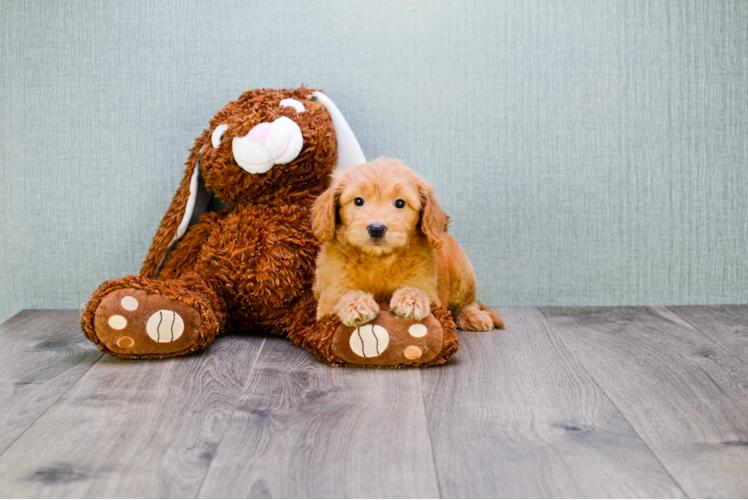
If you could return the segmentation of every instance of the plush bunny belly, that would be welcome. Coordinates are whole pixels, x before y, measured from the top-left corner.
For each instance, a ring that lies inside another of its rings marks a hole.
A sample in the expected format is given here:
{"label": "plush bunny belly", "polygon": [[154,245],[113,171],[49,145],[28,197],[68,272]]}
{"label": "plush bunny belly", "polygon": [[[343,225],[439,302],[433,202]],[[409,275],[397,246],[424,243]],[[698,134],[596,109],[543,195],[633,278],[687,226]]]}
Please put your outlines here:
{"label": "plush bunny belly", "polygon": [[314,277],[315,261],[319,246],[311,231],[309,211],[306,207],[295,205],[286,206],[246,205],[231,208],[224,216],[211,218],[213,228],[200,250],[193,270],[214,285],[226,303],[233,330],[261,329],[273,333],[282,333],[280,322],[295,302],[310,289]]}

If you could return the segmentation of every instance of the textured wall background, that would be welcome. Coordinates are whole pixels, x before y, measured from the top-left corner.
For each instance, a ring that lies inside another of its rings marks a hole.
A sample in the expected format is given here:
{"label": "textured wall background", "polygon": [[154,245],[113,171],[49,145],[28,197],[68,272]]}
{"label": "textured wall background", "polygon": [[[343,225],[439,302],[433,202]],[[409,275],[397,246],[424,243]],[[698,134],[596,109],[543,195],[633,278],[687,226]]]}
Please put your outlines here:
{"label": "textured wall background", "polygon": [[136,272],[180,178],[188,147],[217,110],[248,88],[294,87],[303,82],[325,90],[347,116],[368,157],[387,155],[401,158],[436,184],[442,203],[454,219],[453,230],[475,265],[483,301],[495,306],[748,303],[748,2],[707,0],[471,2],[370,1],[270,2],[184,0],[139,3],[91,0],[78,2],[0,2],[0,253],[0,321],[23,308],[76,308],[102,280]]}

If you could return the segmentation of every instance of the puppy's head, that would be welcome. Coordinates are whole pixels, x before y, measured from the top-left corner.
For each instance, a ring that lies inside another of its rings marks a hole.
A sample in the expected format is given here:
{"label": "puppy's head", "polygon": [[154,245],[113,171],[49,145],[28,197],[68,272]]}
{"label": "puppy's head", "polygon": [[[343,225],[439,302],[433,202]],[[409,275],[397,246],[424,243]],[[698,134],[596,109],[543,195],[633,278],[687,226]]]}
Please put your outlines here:
{"label": "puppy's head", "polygon": [[315,236],[322,242],[337,239],[372,255],[383,255],[409,246],[423,234],[431,246],[438,248],[447,229],[448,218],[435,199],[432,186],[399,161],[385,158],[380,158],[358,167],[336,171],[332,177],[332,184],[316,201],[312,209],[312,223]]}

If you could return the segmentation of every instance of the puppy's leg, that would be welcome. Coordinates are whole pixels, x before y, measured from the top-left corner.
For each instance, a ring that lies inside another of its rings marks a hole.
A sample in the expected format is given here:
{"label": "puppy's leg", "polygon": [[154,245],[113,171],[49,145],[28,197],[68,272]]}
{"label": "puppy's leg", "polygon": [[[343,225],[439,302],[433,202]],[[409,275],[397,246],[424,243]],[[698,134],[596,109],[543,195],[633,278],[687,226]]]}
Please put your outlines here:
{"label": "puppy's leg", "polygon": [[467,257],[454,239],[446,234],[443,248],[439,250],[437,257],[439,282],[448,284],[448,298],[446,302],[454,317],[457,327],[463,330],[474,331],[490,331],[495,328],[504,329],[504,323],[496,313],[476,300],[476,282],[472,266]]}
{"label": "puppy's leg", "polygon": [[481,303],[478,304],[481,310],[487,312],[491,318],[494,328],[502,329],[506,329],[504,323],[497,313]]}
{"label": "puppy's leg", "polygon": [[371,294],[360,291],[354,291],[345,294],[341,297],[336,306],[334,311],[338,316],[345,326],[356,327],[375,319],[379,311],[379,306]]}
{"label": "puppy's leg", "polygon": [[317,299],[316,319],[319,320],[324,316],[332,314],[336,314],[337,305],[341,298],[340,294],[329,292],[324,292],[319,295]]}
{"label": "puppy's leg", "polygon": [[393,313],[398,317],[402,319],[420,321],[427,317],[430,313],[430,301],[425,294],[414,288],[407,287],[397,290],[393,295],[390,302],[390,307]]}
{"label": "puppy's leg", "polygon": [[[493,330],[495,323],[491,313],[487,310],[483,310],[480,303],[474,301],[455,312],[455,322],[458,328],[462,330],[473,331],[483,331],[485,332]],[[499,317],[494,312],[493,315],[501,325],[499,328],[503,328],[503,323]]]}

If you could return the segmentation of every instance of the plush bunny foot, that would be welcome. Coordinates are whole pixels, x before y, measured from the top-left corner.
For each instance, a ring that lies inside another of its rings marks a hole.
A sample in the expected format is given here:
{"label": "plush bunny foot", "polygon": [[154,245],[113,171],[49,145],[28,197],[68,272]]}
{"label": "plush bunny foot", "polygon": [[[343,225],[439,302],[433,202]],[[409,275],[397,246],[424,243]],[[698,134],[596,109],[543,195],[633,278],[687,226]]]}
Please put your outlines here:
{"label": "plush bunny foot", "polygon": [[[138,277],[129,277],[105,283],[93,296],[82,316],[82,324],[87,336],[97,344],[102,351],[119,358],[161,358],[184,354],[206,347],[216,335],[218,323],[209,318],[202,318],[198,310],[209,311],[203,298],[186,290],[175,289],[175,283],[153,281]],[[133,278],[138,278],[138,282],[130,284],[138,287],[126,287],[127,281]]]}
{"label": "plush bunny foot", "polygon": [[459,341],[456,335],[454,324],[448,311],[443,308],[432,307],[432,313],[420,321],[399,319],[392,311],[382,309],[374,320],[361,326],[350,327],[340,323],[332,337],[331,353],[348,365],[389,367],[424,366],[444,363],[458,349]]}

